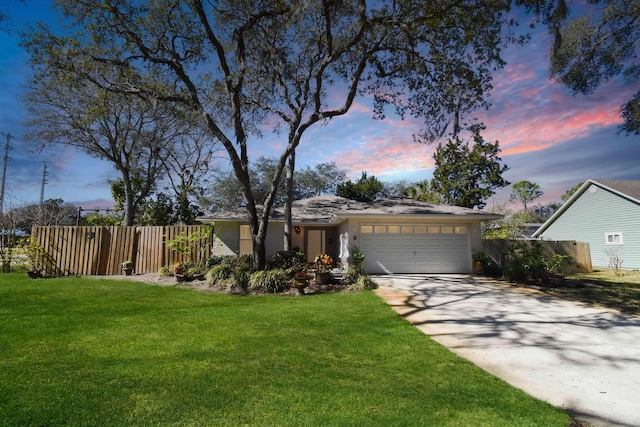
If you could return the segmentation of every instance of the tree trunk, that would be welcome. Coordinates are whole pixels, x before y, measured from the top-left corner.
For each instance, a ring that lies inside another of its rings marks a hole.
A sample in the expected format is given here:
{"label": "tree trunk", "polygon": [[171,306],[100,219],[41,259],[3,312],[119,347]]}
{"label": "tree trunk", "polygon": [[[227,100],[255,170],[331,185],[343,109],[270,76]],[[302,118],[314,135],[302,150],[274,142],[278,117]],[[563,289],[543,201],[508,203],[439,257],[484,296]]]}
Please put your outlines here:
{"label": "tree trunk", "polygon": [[123,179],[125,197],[124,206],[124,226],[134,226],[134,217],[135,213],[134,202],[134,197],[132,185],[131,181],[128,175],[123,171],[122,175]]}
{"label": "tree trunk", "polygon": [[253,247],[253,266],[254,270],[259,271],[264,270],[266,266],[266,255],[265,238],[260,234],[266,234],[266,226],[264,233],[252,233]]}
{"label": "tree trunk", "polygon": [[293,192],[293,188],[294,184],[293,180],[293,176],[295,168],[295,150],[290,154],[286,173],[285,190],[286,196],[285,194],[284,221],[284,250],[288,251],[292,249],[292,214]]}

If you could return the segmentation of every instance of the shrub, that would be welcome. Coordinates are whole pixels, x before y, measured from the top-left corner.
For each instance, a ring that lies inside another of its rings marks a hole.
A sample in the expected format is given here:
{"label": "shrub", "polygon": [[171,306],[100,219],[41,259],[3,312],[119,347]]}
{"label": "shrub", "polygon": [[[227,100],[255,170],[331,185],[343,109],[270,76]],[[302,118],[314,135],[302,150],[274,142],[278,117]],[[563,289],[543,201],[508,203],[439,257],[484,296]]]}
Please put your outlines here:
{"label": "shrub", "polygon": [[362,267],[354,265],[349,265],[347,271],[343,274],[342,278],[341,283],[346,289],[351,290],[357,291],[368,290],[375,288],[375,284],[374,283],[366,272]]}
{"label": "shrub", "polygon": [[362,291],[366,290],[370,290],[376,288],[375,284],[369,275],[365,274],[364,275],[360,275],[354,284],[349,287],[350,290]]}
{"label": "shrub", "polygon": [[248,285],[249,279],[251,272],[251,264],[247,264],[244,260],[240,260],[235,256],[231,256],[232,259],[224,259],[222,263],[213,266],[206,274],[205,279],[208,284],[214,284],[224,286],[228,289],[232,289],[234,287],[238,287],[243,290],[246,290]]}
{"label": "shrub", "polygon": [[158,275],[161,276],[173,276],[174,272],[172,267],[166,266],[162,266],[158,271]]}
{"label": "shrub", "polygon": [[246,255],[213,255],[208,258],[206,262],[207,268],[211,268],[217,265],[235,265],[252,266],[253,259],[252,255],[244,254]]}
{"label": "shrub", "polygon": [[228,264],[219,264],[211,268],[207,273],[205,277],[207,283],[210,284],[229,285],[233,285],[234,267]]}
{"label": "shrub", "polygon": [[509,281],[516,282],[537,281],[541,280],[546,282],[548,274],[547,266],[543,251],[542,245],[537,242],[533,242],[530,247],[523,243],[517,243],[511,246],[508,252],[510,260],[505,270],[505,276]]}
{"label": "shrub", "polygon": [[286,290],[291,287],[291,277],[289,271],[282,269],[273,269],[271,270],[267,270],[257,271],[251,274],[249,281],[249,289],[255,291],[263,291],[269,293],[278,293]]}
{"label": "shrub", "polygon": [[215,266],[222,264],[231,264],[237,258],[239,258],[235,255],[212,255],[206,260],[205,265],[207,269],[210,269]]}
{"label": "shrub", "polygon": [[563,271],[564,265],[572,263],[573,259],[569,255],[555,254],[550,258],[544,256],[543,247],[539,242],[533,242],[530,247],[523,243],[516,243],[509,249],[508,253],[510,260],[505,269],[504,275],[508,280],[514,282],[539,281],[547,283],[548,279],[549,273],[559,273]]}
{"label": "shrub", "polygon": [[280,251],[270,257],[267,261],[267,269],[289,269],[300,266],[305,264],[306,262],[305,254],[298,250],[290,250],[288,251]]}
{"label": "shrub", "polygon": [[574,259],[571,256],[567,255],[558,254],[554,254],[552,258],[544,260],[549,272],[552,273],[563,273],[565,265],[570,265],[574,263]]}
{"label": "shrub", "polygon": [[618,248],[616,247],[614,248],[610,248],[605,251],[608,257],[609,261],[608,265],[613,271],[616,276],[622,276],[622,265],[624,261],[621,257],[618,252]]}

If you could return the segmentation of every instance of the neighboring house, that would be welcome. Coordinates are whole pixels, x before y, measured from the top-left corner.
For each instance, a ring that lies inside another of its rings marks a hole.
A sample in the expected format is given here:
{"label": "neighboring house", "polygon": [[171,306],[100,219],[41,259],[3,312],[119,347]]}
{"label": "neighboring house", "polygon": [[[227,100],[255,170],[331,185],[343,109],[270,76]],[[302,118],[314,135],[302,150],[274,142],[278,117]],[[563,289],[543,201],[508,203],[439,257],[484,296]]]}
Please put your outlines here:
{"label": "neighboring house", "polygon": [[549,240],[572,240],[589,243],[593,267],[609,268],[611,260],[617,257],[621,260],[623,269],[640,269],[640,181],[587,180],[559,210],[534,233],[533,237]]}
{"label": "neighboring house", "polygon": [[[311,263],[319,253],[327,253],[336,261],[351,262],[347,252],[351,253],[357,245],[365,255],[364,268],[370,273],[472,273],[472,252],[482,251],[481,234],[481,221],[499,219],[503,216],[472,209],[428,203],[411,199],[395,198],[382,199],[371,203],[363,203],[335,196],[319,196],[294,202],[292,206],[293,227],[292,246],[303,251]],[[214,249],[215,254],[252,254],[252,245],[246,210],[238,210],[200,217],[200,222],[213,222],[217,240]],[[267,256],[284,249],[284,217],[282,208],[274,208],[269,223],[266,244]]]}

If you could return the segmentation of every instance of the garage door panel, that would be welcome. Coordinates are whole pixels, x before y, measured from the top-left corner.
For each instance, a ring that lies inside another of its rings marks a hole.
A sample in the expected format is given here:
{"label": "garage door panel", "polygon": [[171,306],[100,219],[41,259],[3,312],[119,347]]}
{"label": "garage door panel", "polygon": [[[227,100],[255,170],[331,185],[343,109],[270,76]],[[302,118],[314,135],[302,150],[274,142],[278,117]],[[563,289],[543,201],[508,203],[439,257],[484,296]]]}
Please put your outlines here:
{"label": "garage door panel", "polygon": [[[406,230],[415,230],[414,226],[403,226],[404,233],[365,233],[360,235],[360,246],[366,256],[364,266],[366,270],[372,273],[467,273],[470,269],[470,255],[469,240],[467,234],[440,234],[440,230],[454,230],[453,226],[431,226],[432,233],[424,233],[422,228],[418,228],[419,232],[410,233]],[[376,224],[376,226],[383,225],[385,230],[397,230],[399,226],[388,224]]]}

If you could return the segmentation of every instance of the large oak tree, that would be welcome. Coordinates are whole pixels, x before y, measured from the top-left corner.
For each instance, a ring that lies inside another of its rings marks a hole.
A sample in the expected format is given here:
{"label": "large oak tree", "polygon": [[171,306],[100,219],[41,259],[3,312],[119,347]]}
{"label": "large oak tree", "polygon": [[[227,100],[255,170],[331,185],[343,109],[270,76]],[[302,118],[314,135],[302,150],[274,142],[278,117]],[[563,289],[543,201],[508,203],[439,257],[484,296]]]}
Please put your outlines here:
{"label": "large oak tree", "polygon": [[[56,37],[50,34],[34,35],[30,42],[57,45],[64,54],[59,57],[67,71],[79,79],[87,79],[108,89],[159,101],[181,104],[200,115],[213,135],[225,148],[237,179],[241,184],[253,241],[254,267],[260,269],[265,266],[265,240],[269,217],[286,164],[290,162],[288,173],[293,174],[296,151],[307,128],[348,113],[358,95],[370,96],[374,101],[374,113],[379,119],[393,111],[401,116],[410,115],[423,118],[425,125],[417,139],[430,140],[463,127],[468,112],[487,106],[486,97],[491,88],[491,73],[505,64],[500,56],[505,27],[512,22],[508,16],[512,3],[508,1],[445,0],[437,2],[416,2],[411,0],[349,1],[314,0],[310,1],[238,0],[205,1],[201,0],[160,0],[145,2],[130,0],[66,0],[57,2],[63,14],[74,23],[77,31],[73,37]],[[254,200],[249,172],[249,149],[253,137],[274,126],[287,134],[272,180],[270,191],[263,201]],[[517,4],[545,9],[553,1],[515,0]],[[106,80],[100,70],[106,66],[117,70],[124,79]]]}
{"label": "large oak tree", "polygon": [[[569,21],[564,20],[569,13],[569,7],[564,4],[564,0],[559,0],[553,22],[554,43],[551,53],[551,74],[575,93],[586,94],[592,93],[605,82],[617,76],[623,77],[628,83],[636,86],[640,78],[640,64],[637,53],[640,46],[640,0],[591,0],[589,5],[573,5],[574,9],[582,8],[581,13],[574,13]],[[640,134],[640,90],[620,107],[621,113],[624,120],[621,130],[629,134]]]}

